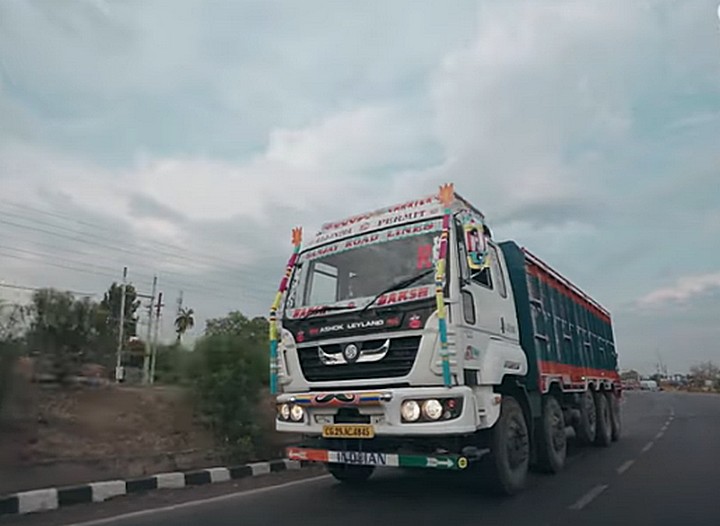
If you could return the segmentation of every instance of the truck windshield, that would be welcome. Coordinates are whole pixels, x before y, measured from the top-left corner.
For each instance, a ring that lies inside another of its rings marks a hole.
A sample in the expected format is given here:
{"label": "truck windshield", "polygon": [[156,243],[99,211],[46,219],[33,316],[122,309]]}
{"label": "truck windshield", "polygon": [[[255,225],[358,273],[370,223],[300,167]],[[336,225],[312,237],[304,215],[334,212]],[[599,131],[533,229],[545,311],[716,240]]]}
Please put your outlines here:
{"label": "truck windshield", "polygon": [[[415,277],[434,266],[434,247],[439,241],[442,223],[438,220],[355,237],[307,251],[302,257],[302,270],[289,294],[287,307],[292,308],[311,306],[330,305],[341,302],[354,302],[357,307],[361,307],[382,291],[403,280]],[[432,272],[428,272],[412,283],[412,288],[432,285],[434,278]]]}

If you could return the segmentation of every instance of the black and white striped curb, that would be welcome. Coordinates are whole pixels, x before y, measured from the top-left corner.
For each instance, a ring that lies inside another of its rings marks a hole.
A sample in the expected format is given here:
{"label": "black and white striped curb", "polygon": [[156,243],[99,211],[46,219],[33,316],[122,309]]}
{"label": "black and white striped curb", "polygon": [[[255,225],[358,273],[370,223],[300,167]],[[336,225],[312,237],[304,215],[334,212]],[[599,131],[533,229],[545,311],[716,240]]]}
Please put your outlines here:
{"label": "black and white striped curb", "polygon": [[141,478],[97,482],[68,487],[55,487],[22,492],[0,497],[0,515],[21,514],[52,510],[79,503],[100,502],[116,497],[128,494],[158,489],[169,489],[223,482],[290,470],[298,470],[307,464],[299,462],[281,459],[267,462],[260,462],[231,467],[218,467],[186,472],[177,472],[163,473]]}

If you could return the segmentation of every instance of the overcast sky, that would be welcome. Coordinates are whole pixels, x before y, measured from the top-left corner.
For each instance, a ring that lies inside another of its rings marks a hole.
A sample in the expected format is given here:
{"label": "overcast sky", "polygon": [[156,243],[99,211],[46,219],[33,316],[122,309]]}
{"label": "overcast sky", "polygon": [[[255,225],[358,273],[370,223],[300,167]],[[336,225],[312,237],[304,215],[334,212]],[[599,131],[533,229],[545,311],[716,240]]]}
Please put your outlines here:
{"label": "overcast sky", "polygon": [[[564,2],[380,1],[57,1],[1,0],[0,5],[0,281],[23,286],[49,286],[99,294],[129,265],[131,280],[146,293],[156,272],[172,312],[179,289],[197,314],[200,333],[206,319],[237,308],[250,315],[266,314],[290,250],[290,228],[297,223],[312,231],[319,223],[432,192],[447,180],[485,212],[496,239],[512,238],[525,245],[593,295],[612,312],[622,365],[652,372],[659,357],[673,370],[683,371],[698,360],[720,359],[720,35],[717,0]],[[27,295],[0,287],[1,296],[20,301]]]}

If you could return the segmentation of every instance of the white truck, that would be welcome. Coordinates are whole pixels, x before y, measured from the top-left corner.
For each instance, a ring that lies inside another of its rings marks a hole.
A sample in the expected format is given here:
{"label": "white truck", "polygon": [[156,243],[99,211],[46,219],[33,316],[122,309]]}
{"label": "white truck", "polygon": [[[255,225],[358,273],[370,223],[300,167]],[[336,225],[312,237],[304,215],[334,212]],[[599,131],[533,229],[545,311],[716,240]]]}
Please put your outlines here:
{"label": "white truck", "polygon": [[620,383],[610,315],[604,308],[538,258],[513,242],[494,243],[482,213],[455,192],[452,185],[444,185],[437,194],[326,224],[304,248],[300,248],[300,230],[294,232],[295,249],[271,312],[271,389],[277,393],[277,431],[302,434],[303,442],[286,450],[289,459],[326,463],[331,474],[343,482],[365,481],[378,466],[386,466],[465,470],[476,464],[487,466],[486,476],[501,493],[512,494],[522,489],[530,466],[557,473],[564,465],[570,427],[581,443],[606,446],[620,437]]}

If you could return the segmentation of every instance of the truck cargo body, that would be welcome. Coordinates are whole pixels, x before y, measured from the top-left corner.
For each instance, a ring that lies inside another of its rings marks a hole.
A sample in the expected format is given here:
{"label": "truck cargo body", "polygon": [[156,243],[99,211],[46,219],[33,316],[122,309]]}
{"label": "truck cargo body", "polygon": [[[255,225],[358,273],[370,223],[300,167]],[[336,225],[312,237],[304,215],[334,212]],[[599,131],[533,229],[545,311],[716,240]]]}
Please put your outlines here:
{"label": "truck cargo body", "polygon": [[487,467],[487,475],[505,494],[521,490],[530,464],[553,473],[563,468],[569,433],[582,443],[606,446],[620,436],[620,385],[611,319],[607,310],[530,252],[511,241],[496,244],[489,236],[482,213],[455,193],[452,205],[442,206],[435,195],[325,225],[288,272],[290,286],[284,291],[276,363],[278,393],[277,431],[303,434],[302,442],[288,450],[289,459],[325,462],[339,481],[366,480],[376,466],[398,466],[464,470],[476,464]]}
{"label": "truck cargo body", "polygon": [[609,388],[619,383],[618,366],[610,315],[605,309],[566,279],[528,251],[519,247],[512,241],[499,243],[506,260],[520,328],[520,339],[522,347],[528,357],[529,370],[526,383],[529,391],[547,392],[554,382],[566,392],[585,391],[589,382]]}

